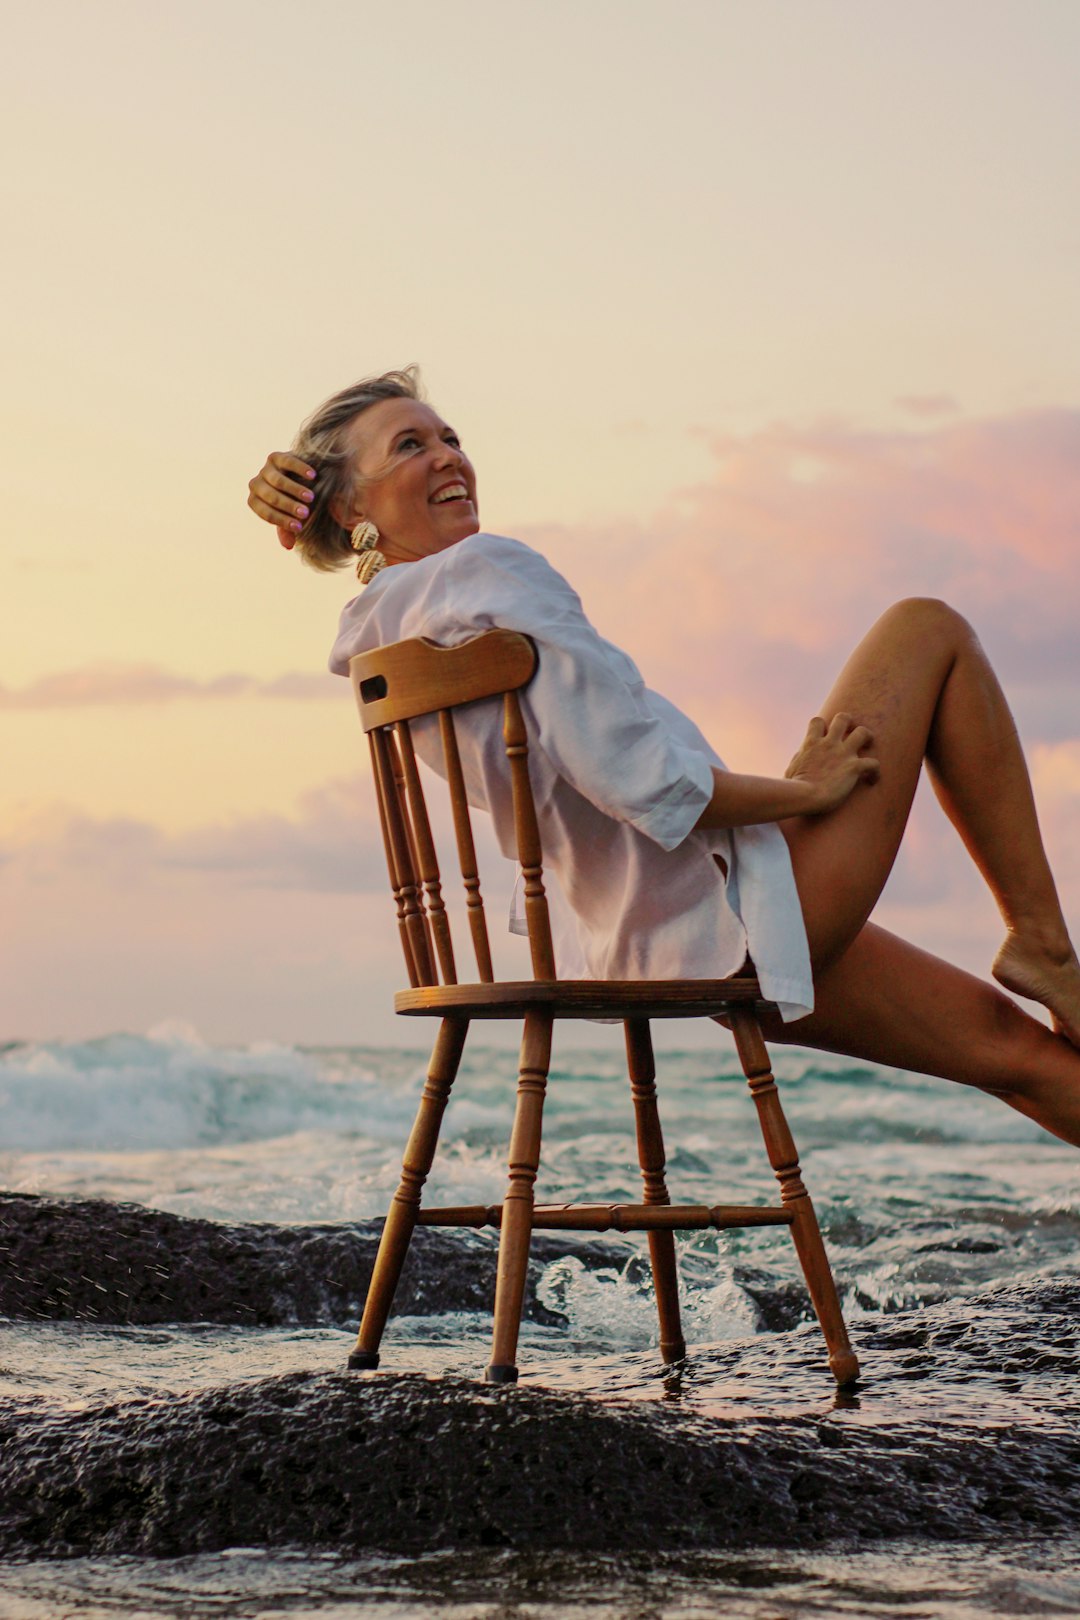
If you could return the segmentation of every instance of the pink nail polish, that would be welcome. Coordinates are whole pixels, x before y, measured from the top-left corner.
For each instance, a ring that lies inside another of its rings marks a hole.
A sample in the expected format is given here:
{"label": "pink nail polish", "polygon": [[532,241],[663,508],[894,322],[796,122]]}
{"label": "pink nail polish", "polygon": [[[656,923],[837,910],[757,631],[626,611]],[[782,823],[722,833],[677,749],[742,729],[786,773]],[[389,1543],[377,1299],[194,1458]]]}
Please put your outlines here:
{"label": "pink nail polish", "polygon": [[302,524],[298,522],[292,522],[288,527],[294,532],[299,533],[302,527]]}

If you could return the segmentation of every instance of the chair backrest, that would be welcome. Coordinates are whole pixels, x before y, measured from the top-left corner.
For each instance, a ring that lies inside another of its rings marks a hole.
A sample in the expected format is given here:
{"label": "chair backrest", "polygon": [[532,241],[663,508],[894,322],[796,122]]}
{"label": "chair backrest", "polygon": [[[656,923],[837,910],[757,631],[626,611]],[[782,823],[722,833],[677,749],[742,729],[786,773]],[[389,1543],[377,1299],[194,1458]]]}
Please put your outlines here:
{"label": "chair backrest", "polygon": [[410,729],[410,720],[436,714],[473,952],[480,982],[493,982],[494,976],[471,820],[453,713],[457,706],[501,695],[503,702],[503,738],[508,759],[518,859],[522,869],[526,923],[535,980],[555,980],[556,973],[536,811],[529,777],[527,740],[518,692],[532,678],[538,658],[529,638],[508,630],[491,630],[455,648],[443,648],[423,639],[412,639],[355,655],[348,664],[363,727],[368,734],[389,876],[397,908],[399,933],[411,986],[458,983],[458,972],[431,826]]}

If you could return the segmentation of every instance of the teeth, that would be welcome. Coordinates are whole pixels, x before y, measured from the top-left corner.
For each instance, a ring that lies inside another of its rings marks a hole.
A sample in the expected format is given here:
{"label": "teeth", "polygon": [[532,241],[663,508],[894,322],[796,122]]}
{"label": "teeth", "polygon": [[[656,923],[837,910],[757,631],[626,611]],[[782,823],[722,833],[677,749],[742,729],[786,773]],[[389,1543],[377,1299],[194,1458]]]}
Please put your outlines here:
{"label": "teeth", "polygon": [[437,504],[445,501],[467,497],[467,490],[463,484],[455,484],[439,492],[433,499],[433,503]]}

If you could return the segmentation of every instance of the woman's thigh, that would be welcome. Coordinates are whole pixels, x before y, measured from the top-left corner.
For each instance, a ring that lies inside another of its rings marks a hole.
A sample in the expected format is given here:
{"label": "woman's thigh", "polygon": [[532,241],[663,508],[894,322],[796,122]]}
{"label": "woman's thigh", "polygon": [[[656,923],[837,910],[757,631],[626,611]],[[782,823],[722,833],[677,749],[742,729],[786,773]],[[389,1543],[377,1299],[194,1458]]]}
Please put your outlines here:
{"label": "woman's thigh", "polygon": [[850,657],[819,712],[827,722],[840,711],[871,730],[874,739],[868,750],[880,761],[880,780],[871,785],[859,785],[843,805],[824,816],[793,818],[780,824],[789,844],[815,971],[831,963],[851,944],[867,921],[892,867],[905,828],[940,697],[963,640],[972,636],[964,620],[945,604],[924,598],[899,602],[878,620]]}

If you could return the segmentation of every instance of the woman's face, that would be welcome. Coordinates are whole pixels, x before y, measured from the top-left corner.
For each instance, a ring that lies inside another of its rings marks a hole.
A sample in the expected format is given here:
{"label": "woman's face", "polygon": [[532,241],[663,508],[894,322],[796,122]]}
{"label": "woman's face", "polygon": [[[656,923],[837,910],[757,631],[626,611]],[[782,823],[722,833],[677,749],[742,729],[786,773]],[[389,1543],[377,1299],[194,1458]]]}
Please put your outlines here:
{"label": "woman's face", "polygon": [[376,480],[358,489],[350,528],[363,519],[374,523],[381,537],[379,547],[390,563],[413,560],[439,552],[479,530],[475,473],[453,430],[426,404],[404,398],[380,401],[357,417],[348,432],[361,476]]}

